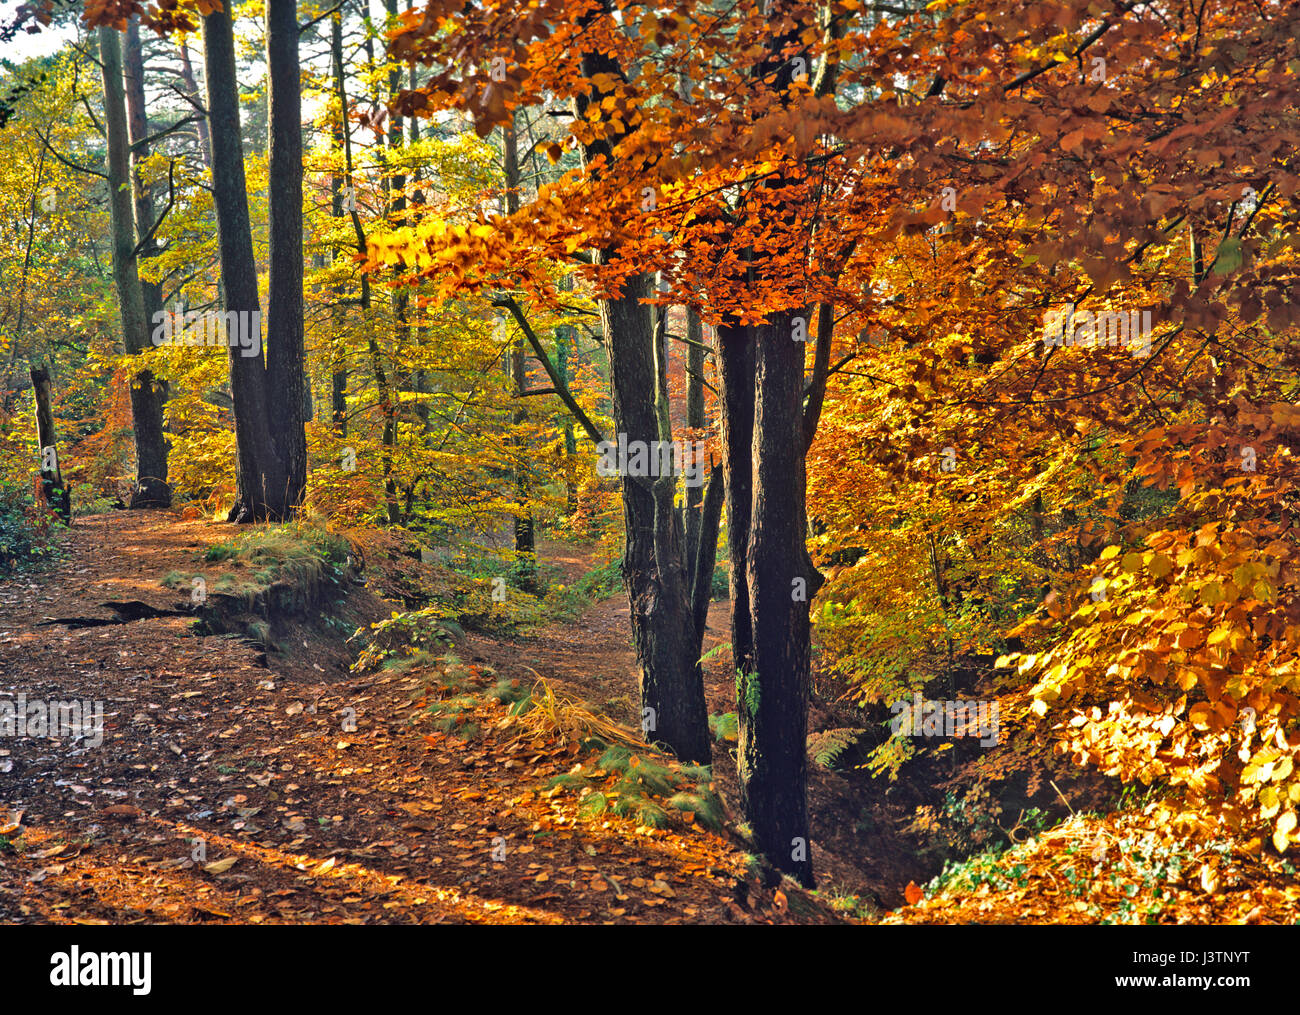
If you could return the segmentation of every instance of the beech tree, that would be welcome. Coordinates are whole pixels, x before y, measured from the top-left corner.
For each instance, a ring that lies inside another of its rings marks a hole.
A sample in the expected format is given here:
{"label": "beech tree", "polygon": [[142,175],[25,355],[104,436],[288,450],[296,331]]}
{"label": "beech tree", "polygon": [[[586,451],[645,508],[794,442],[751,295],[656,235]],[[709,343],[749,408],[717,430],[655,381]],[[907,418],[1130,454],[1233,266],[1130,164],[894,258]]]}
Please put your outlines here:
{"label": "beech tree", "polygon": [[[138,36],[132,49],[135,55],[125,79],[130,82],[132,116],[128,118],[128,97],[124,82],[121,33],[113,27],[101,26],[98,30],[104,100],[109,204],[113,232],[112,265],[125,349],[134,356],[150,348],[156,314],[162,309],[158,286],[140,280],[137,263],[142,250],[152,249],[154,222],[151,202],[131,168],[133,160],[143,157],[147,137],[142,98],[142,61],[138,59]],[[137,480],[131,498],[131,507],[153,507],[169,505],[167,445],[163,429],[163,409],[167,387],[147,369],[140,369],[130,379]]]}

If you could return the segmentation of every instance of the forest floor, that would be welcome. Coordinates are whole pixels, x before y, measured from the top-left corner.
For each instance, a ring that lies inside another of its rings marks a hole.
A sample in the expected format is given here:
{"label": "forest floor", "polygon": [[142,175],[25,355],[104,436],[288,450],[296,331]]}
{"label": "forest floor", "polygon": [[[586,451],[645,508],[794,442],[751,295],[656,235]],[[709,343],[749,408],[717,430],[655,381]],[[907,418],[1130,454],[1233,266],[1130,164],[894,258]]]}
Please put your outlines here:
{"label": "forest floor", "polygon": [[[40,737],[0,738],[0,922],[111,923],[150,922],[323,923],[827,922],[837,917],[818,900],[760,888],[735,842],[701,827],[645,828],[629,820],[579,821],[574,801],[545,789],[547,780],[570,769],[579,748],[526,739],[497,721],[505,710],[484,716],[483,734],[471,742],[424,731],[416,720],[428,688],[418,671],[351,675],[343,638],[307,621],[291,630],[288,651],[265,653],[242,637],[198,635],[184,599],[161,583],[169,572],[195,570],[196,551],[236,534],[236,527],[156,512],[123,512],[80,519],[65,538],[63,555],[46,569],[0,583],[0,671],[5,689],[35,700],[104,702],[103,743]],[[626,699],[631,675],[625,621],[615,598],[562,629],[543,631],[525,647],[471,635],[462,652],[498,659],[504,672],[526,665],[574,686]],[[389,607],[358,587],[344,609],[349,628],[386,615]],[[219,579],[223,564],[204,564],[209,584]],[[576,556],[566,563],[578,574],[589,562]]]}
{"label": "forest floor", "polygon": [[[1154,825],[1149,802],[1116,811],[1111,787],[1048,758],[1047,744],[1027,728],[990,752],[965,743],[891,783],[847,764],[839,772],[809,765],[809,806],[817,892],[765,885],[738,829],[734,742],[716,741],[711,774],[726,819],[716,831],[675,810],[661,828],[584,806],[593,799],[549,784],[594,758],[571,739],[527,727],[488,695],[475,696],[453,731],[434,727],[427,706],[451,694],[422,664],[354,675],[347,635],[401,608],[373,591],[394,588],[417,561],[373,561],[333,606],[277,621],[271,650],[244,636],[202,634],[185,594],[163,584],[167,575],[194,571],[201,550],[240,533],[240,528],[156,511],[83,517],[63,536],[61,555],[40,569],[0,581],[0,696],[103,702],[103,740],[0,735],[0,923],[570,923],[1095,922],[1294,923],[1300,920],[1300,889],[1293,864],[1264,851],[1258,839],[1190,842]],[[470,631],[449,647],[462,674],[542,686],[635,734],[638,698],[626,599],[620,593],[590,604],[577,618],[513,636]],[[935,805],[985,784],[978,766],[994,769],[1001,797],[977,826]],[[861,722],[823,674],[814,679],[810,732]],[[538,557],[570,583],[600,563],[594,551],[542,538]],[[711,715],[735,712],[735,689],[723,650],[706,662],[706,695]],[[727,640],[728,603],[719,600],[710,610],[705,653]],[[238,564],[202,563],[210,587]],[[920,889],[947,861],[956,863],[941,885]],[[1037,824],[1022,821],[1032,804],[1041,810]]]}

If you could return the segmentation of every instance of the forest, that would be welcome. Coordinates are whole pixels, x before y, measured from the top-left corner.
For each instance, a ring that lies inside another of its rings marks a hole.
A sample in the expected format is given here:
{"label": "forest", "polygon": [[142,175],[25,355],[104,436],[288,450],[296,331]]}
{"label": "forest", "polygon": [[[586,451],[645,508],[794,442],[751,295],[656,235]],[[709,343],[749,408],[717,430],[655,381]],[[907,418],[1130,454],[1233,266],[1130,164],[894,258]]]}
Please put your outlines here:
{"label": "forest", "polygon": [[[0,28],[0,923],[73,927],[173,924],[1300,925],[1300,305],[1300,3],[1290,0],[401,0],[5,0]],[[50,983],[107,983],[75,951]]]}

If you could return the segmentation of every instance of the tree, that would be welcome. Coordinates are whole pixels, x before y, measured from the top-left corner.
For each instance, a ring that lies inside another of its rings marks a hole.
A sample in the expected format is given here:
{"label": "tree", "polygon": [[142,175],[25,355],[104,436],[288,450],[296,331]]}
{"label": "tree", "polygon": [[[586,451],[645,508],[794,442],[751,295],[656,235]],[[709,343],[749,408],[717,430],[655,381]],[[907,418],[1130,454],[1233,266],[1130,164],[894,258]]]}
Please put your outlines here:
{"label": "tree", "polygon": [[[237,494],[229,514],[230,520],[243,522],[289,518],[297,504],[291,497],[298,487],[289,462],[282,459],[271,432],[272,412],[268,399],[267,376],[260,339],[260,308],[246,194],[232,23],[229,11],[225,9],[204,16],[203,31],[208,114],[212,148],[213,199],[217,217],[223,293],[226,311],[241,315],[249,328],[258,328],[255,356],[236,344],[229,350],[230,376],[234,405],[238,464]],[[281,303],[277,323],[291,328],[289,313]],[[280,412],[301,413],[301,399]],[[285,376],[284,361],[278,361]],[[276,291],[284,299],[283,288]]]}
{"label": "tree", "polygon": [[312,415],[306,410],[303,350],[303,312],[302,133],[297,11],[296,0],[267,0],[267,43],[269,130],[269,282],[267,328],[266,385],[276,396],[268,414],[277,470],[284,474],[285,490],[277,494],[266,493],[274,517],[289,517],[303,501],[306,489],[307,460],[303,422]]}
{"label": "tree", "polygon": [[[120,32],[103,25],[98,29],[108,151],[107,177],[112,228],[112,264],[125,348],[129,354],[138,355],[151,347],[150,334],[162,303],[156,286],[141,283],[137,267],[140,245],[148,246],[154,225],[149,200],[131,170],[132,132],[129,128]],[[140,369],[131,378],[131,398],[136,451],[137,479],[131,502],[132,507],[165,506],[170,503],[166,440],[163,430],[163,407],[167,388],[147,369]],[[133,89],[143,89],[140,66],[130,77]],[[136,120],[143,119],[143,104],[136,105]],[[141,144],[145,125],[135,122]]]}

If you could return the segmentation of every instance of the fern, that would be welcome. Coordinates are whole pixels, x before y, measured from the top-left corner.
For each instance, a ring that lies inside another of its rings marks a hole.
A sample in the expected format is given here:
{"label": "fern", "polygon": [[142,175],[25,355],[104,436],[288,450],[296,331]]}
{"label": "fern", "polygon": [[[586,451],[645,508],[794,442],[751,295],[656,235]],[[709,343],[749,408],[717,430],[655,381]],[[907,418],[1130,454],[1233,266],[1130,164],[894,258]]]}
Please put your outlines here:
{"label": "fern", "polygon": [[737,703],[743,703],[749,715],[754,717],[758,714],[761,702],[761,688],[758,672],[748,673],[737,668],[736,676]]}
{"label": "fern", "polygon": [[697,662],[703,664],[711,661],[716,657],[725,652],[729,652],[731,648],[731,642],[727,642],[719,644],[701,656]]}
{"label": "fern", "polygon": [[833,769],[843,753],[857,741],[867,730],[858,728],[836,728],[809,735],[807,742],[807,748],[814,762],[824,768]]}

